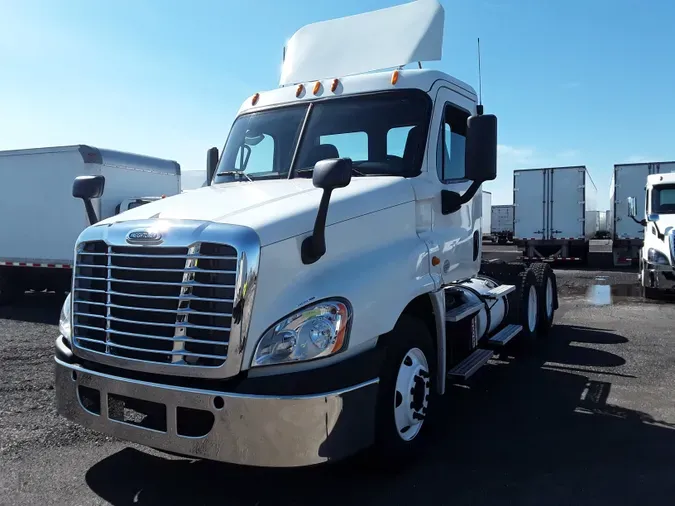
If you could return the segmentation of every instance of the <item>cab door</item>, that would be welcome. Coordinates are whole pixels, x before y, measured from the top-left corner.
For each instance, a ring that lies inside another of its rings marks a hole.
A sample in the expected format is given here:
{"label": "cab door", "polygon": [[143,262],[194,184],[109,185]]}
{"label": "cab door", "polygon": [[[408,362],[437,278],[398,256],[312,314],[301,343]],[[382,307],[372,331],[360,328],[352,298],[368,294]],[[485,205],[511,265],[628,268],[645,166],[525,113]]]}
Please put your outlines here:
{"label": "cab door", "polygon": [[443,285],[474,276],[479,270],[482,249],[481,228],[482,186],[471,200],[452,213],[444,208],[445,194],[449,192],[464,194],[471,185],[471,181],[465,178],[465,149],[467,120],[476,105],[457,91],[446,87],[440,87],[435,98],[434,117],[431,126],[427,156],[428,177],[435,187],[432,203],[432,236],[437,247],[435,255],[441,260],[432,270],[439,274]]}

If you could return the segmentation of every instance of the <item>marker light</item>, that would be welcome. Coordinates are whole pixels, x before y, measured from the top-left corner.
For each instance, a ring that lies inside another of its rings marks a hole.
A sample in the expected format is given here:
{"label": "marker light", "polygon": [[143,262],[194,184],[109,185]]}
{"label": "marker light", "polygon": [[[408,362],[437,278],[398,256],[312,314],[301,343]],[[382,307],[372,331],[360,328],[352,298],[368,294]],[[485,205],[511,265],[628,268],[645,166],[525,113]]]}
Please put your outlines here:
{"label": "marker light", "polygon": [[338,86],[339,82],[340,81],[336,78],[337,79],[333,79],[331,86],[331,92],[335,92]]}
{"label": "marker light", "polygon": [[316,95],[317,95],[321,87],[321,85],[320,81],[317,81],[314,85],[313,90],[313,94]]}
{"label": "marker light", "polygon": [[259,93],[255,93],[252,98],[252,100],[251,102],[254,107],[257,103],[259,99],[260,94]]}
{"label": "marker light", "polygon": [[394,85],[397,83],[399,76],[399,72],[398,70],[394,70],[394,71],[391,78],[391,84]]}
{"label": "marker light", "polygon": [[303,91],[304,90],[304,86],[303,84],[299,84],[296,90],[296,97],[299,97]]}

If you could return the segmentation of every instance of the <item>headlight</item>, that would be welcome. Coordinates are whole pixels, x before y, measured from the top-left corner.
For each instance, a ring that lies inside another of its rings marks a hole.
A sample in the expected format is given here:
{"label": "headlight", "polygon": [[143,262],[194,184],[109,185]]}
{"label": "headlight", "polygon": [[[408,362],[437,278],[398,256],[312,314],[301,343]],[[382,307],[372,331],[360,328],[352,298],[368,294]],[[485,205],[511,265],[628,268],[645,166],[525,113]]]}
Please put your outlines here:
{"label": "headlight", "polygon": [[648,262],[654,264],[666,265],[670,265],[670,262],[666,255],[657,250],[651,247],[648,251]]}
{"label": "headlight", "polygon": [[301,310],[284,319],[266,332],[257,345],[253,360],[252,366],[260,366],[309,360],[328,356],[337,353],[346,347],[348,324],[351,318],[351,310],[345,302],[331,300],[318,303]]}
{"label": "headlight", "polygon": [[59,319],[59,330],[62,335],[69,341],[71,340],[71,293],[69,293],[62,307]]}

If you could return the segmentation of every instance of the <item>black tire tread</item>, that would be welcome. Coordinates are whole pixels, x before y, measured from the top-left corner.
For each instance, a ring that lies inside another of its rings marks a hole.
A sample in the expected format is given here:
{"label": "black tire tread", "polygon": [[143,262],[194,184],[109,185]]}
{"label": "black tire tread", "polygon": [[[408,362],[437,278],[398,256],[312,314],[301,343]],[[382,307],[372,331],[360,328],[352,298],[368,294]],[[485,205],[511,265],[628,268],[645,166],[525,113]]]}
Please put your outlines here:
{"label": "black tire tread", "polygon": [[[531,264],[530,268],[535,275],[537,288],[539,293],[539,334],[542,336],[548,335],[553,323],[555,312],[558,307],[557,290],[557,280],[554,272],[550,265],[542,262]],[[554,301],[553,302],[553,312],[550,319],[546,313],[546,283],[549,278],[551,279],[553,286]]]}

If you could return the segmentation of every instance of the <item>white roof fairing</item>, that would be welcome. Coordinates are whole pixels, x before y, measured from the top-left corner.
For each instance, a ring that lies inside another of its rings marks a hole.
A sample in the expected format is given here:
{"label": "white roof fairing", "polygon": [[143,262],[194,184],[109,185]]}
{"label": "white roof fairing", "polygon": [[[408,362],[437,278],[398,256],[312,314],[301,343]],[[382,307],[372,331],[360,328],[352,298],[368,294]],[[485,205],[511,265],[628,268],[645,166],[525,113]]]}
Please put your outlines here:
{"label": "white roof fairing", "polygon": [[286,47],[279,86],[283,86],[321,79],[340,77],[400,66],[419,61],[436,61],[441,60],[444,23],[444,9],[437,0],[418,0],[393,7],[306,25],[294,33]]}

